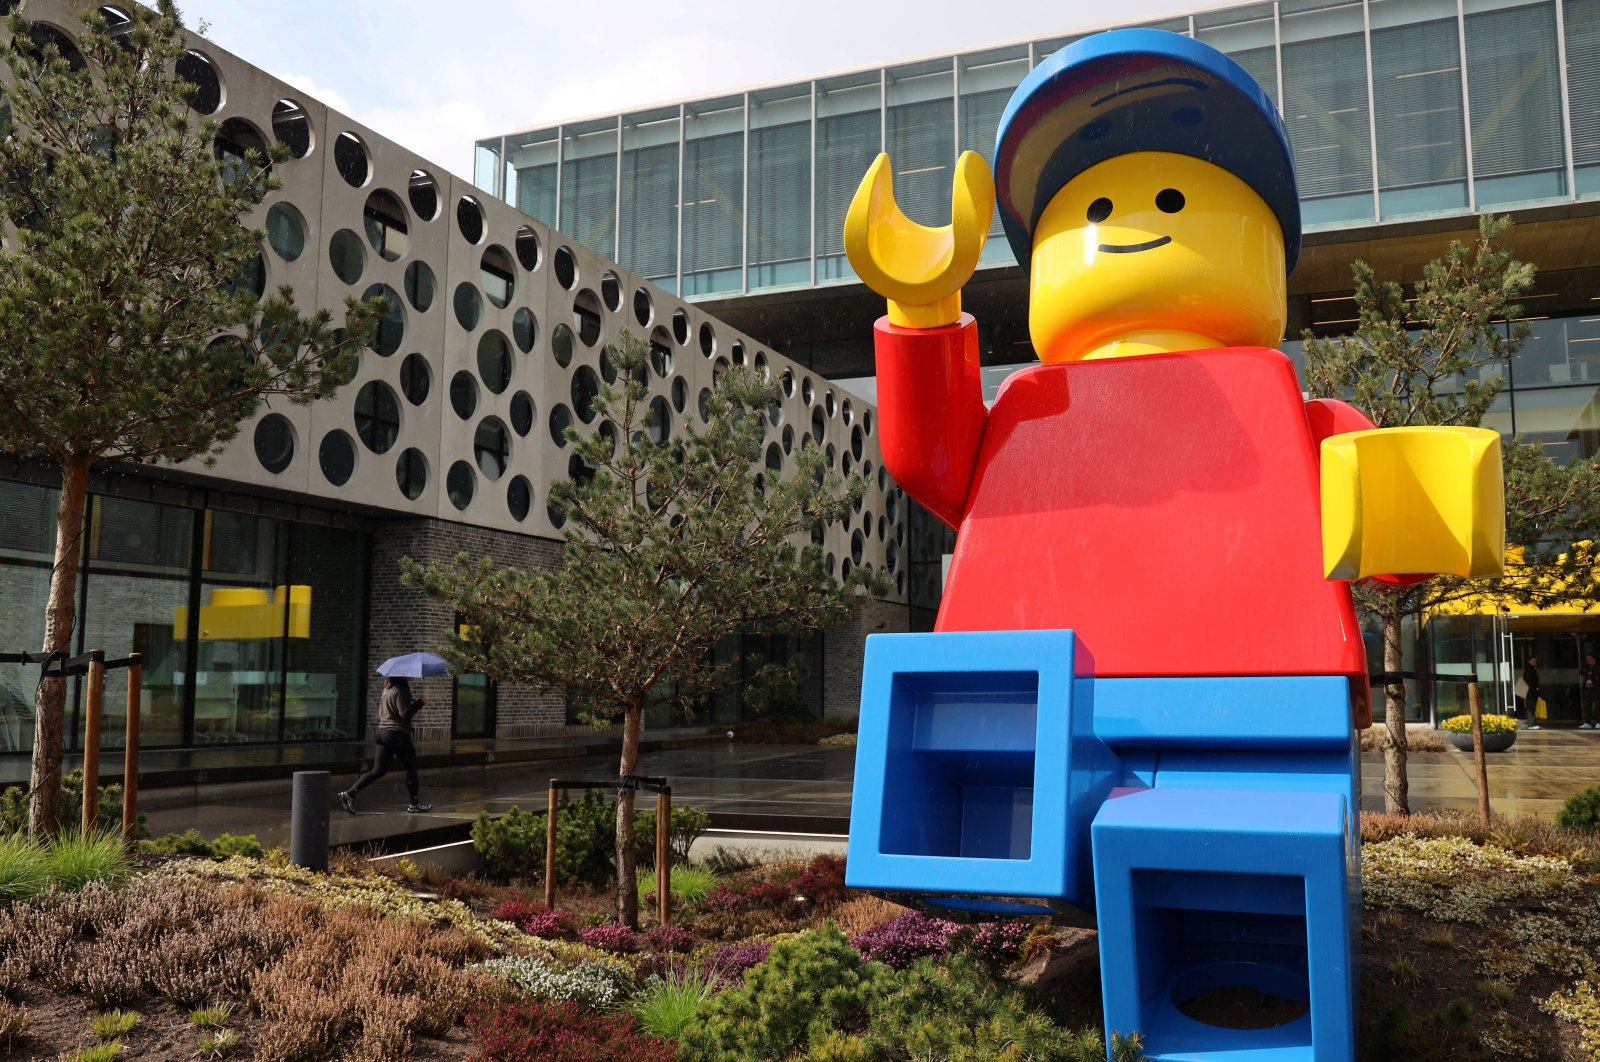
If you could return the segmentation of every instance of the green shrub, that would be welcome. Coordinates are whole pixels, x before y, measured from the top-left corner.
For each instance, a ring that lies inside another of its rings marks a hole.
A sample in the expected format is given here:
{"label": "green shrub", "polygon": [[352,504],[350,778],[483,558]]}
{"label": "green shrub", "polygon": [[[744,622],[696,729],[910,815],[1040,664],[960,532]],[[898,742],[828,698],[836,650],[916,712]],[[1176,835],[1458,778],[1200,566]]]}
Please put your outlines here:
{"label": "green shrub", "polygon": [[[83,788],[83,772],[79,767],[62,774],[58,808],[58,824],[63,830],[77,829],[81,824]],[[12,786],[0,793],[0,833],[13,833],[27,830],[27,789]],[[99,788],[95,826],[102,831],[120,832],[122,809],[122,785],[116,784]],[[139,812],[136,832],[139,837],[148,836],[145,813]]]}
{"label": "green shrub", "polygon": [[[671,811],[669,831],[669,844],[674,864],[688,863],[691,845],[710,828],[709,814],[702,809],[689,806],[674,806]],[[634,833],[637,864],[643,866],[653,866],[655,861],[655,848],[656,812],[652,809],[639,811],[635,815]]]}
{"label": "green shrub", "polygon": [[238,835],[223,833],[211,842],[211,855],[217,859],[226,859],[236,855],[254,858],[263,858],[264,850],[259,840],[254,834]]}
{"label": "green shrub", "polygon": [[1574,794],[1566,800],[1557,817],[1557,825],[1568,828],[1600,828],[1600,785]]}
{"label": "green shrub", "polygon": [[5,902],[31,899],[44,891],[50,882],[47,853],[42,846],[21,832],[0,836],[0,902]]}
{"label": "green shrub", "polygon": [[[704,898],[716,883],[716,873],[710,869],[689,864],[673,864],[670,873],[670,887],[676,904],[693,904]],[[656,886],[655,870],[641,870],[637,877],[638,892],[642,903],[646,895],[654,893]]]}
{"label": "green shrub", "polygon": [[162,855],[199,857],[208,858],[212,855],[212,847],[195,828],[191,828],[183,833],[170,833],[157,838],[140,841],[138,847],[142,853]]}
{"label": "green shrub", "polygon": [[[581,800],[570,801],[563,797],[558,815],[556,864],[558,879],[602,884],[611,873],[615,839],[615,807],[595,790],[589,790]],[[482,812],[471,829],[474,843],[490,876],[501,877],[543,877],[547,823],[545,813],[526,812],[514,807],[503,816],[494,818]]]}
{"label": "green shrub", "polygon": [[648,1034],[677,1042],[694,1020],[700,1009],[716,990],[716,980],[697,968],[687,968],[680,971],[669,970],[664,977],[652,977],[629,1008],[637,1019],[640,1027]]}
{"label": "green shrub", "polygon": [[864,962],[837,929],[830,927],[776,943],[766,961],[746,972],[743,984],[715,996],[705,1004],[697,1021],[684,1033],[679,1062],[756,1062],[784,1058],[822,1042],[833,1032],[853,1033],[864,1029],[871,1001],[894,990],[894,973],[881,964]]}
{"label": "green shrub", "polygon": [[76,891],[93,882],[100,882],[114,886],[124,882],[132,875],[132,865],[119,837],[113,834],[100,833],[91,835],[67,834],[57,838],[47,849],[47,866],[52,883],[65,891]]}

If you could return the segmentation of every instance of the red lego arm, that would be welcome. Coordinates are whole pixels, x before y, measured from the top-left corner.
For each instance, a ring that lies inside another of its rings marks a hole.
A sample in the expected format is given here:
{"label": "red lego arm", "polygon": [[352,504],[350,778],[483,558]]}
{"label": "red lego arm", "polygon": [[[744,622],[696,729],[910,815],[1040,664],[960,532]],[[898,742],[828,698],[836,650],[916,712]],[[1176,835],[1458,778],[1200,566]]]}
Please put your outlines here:
{"label": "red lego arm", "polygon": [[1357,431],[1373,429],[1377,426],[1363,413],[1348,403],[1335,399],[1316,399],[1305,402],[1305,406],[1313,440],[1319,447],[1323,440],[1332,436]]}
{"label": "red lego arm", "polygon": [[883,316],[874,327],[881,448],[885,467],[899,485],[914,499],[951,527],[957,527],[963,515],[987,416],[983,402],[975,319],[966,313],[955,323],[941,328],[915,329],[896,326]]}

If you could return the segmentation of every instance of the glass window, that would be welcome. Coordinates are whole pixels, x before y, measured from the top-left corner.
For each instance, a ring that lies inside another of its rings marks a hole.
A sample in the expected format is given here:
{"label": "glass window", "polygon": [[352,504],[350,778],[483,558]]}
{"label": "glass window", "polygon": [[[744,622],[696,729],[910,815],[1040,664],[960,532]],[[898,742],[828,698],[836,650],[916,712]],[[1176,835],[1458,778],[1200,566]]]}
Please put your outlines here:
{"label": "glass window", "polygon": [[1490,7],[1489,3],[1470,5],[1466,20],[1467,62],[1475,188],[1478,206],[1560,196],[1566,192],[1560,106],[1555,11],[1552,3],[1510,5],[1503,0],[1492,0],[1496,10],[1472,11],[1472,7]]}
{"label": "glass window", "polygon": [[1460,56],[1455,3],[1451,0],[1376,0],[1371,4],[1373,87],[1377,137],[1380,213],[1383,217],[1463,209],[1467,206]]}
{"label": "glass window", "polygon": [[1310,4],[1285,1],[1280,7],[1284,98],[1281,105],[1290,139],[1302,203],[1303,220],[1307,227],[1371,219],[1373,215],[1371,157],[1362,8],[1359,3]]}
{"label": "glass window", "polygon": [[621,219],[619,262],[645,278],[674,291],[676,287],[677,249],[678,149],[679,127],[676,108],[667,115],[643,115],[624,120],[623,137]]}
{"label": "glass window", "polygon": [[1197,38],[1223,52],[1244,68],[1276,104],[1280,103],[1278,96],[1274,17],[1272,3],[1259,3],[1244,7],[1231,7],[1217,12],[1197,12],[1194,17]]}
{"label": "glass window", "polygon": [[695,105],[697,109],[686,112],[683,174],[682,243],[683,295],[690,295],[741,290],[742,270],[744,112],[742,100],[724,100]]}
{"label": "glass window", "polygon": [[750,288],[807,283],[810,279],[811,126],[810,122],[811,92],[808,84],[752,94],[750,105],[750,153],[748,239]]}
{"label": "glass window", "polygon": [[555,225],[557,198],[558,145],[556,130],[552,129],[507,137],[505,158],[506,174],[505,199],[522,211],[548,224]]}
{"label": "glass window", "polygon": [[615,121],[608,119],[588,125],[568,127],[562,142],[560,217],[559,228],[579,242],[609,258],[614,256],[617,197],[617,139]]}
{"label": "glass window", "polygon": [[195,673],[194,741],[197,745],[279,740],[283,705],[284,646],[288,639],[308,637],[304,593],[296,588],[292,605],[284,577],[287,548],[287,524],[255,515],[209,510],[206,514],[202,552],[202,577]]}
{"label": "glass window", "polygon": [[890,69],[887,73],[887,115],[888,151],[894,167],[894,194],[898,206],[912,220],[931,227],[950,224],[951,179],[956,156],[954,137],[953,63],[943,59]]}
{"label": "glass window", "polygon": [[1567,75],[1573,158],[1576,169],[1576,190],[1580,195],[1600,193],[1600,0],[1562,0],[1566,43]]}
{"label": "glass window", "polygon": [[350,739],[359,736],[361,727],[366,548],[363,535],[356,531],[293,523],[288,525],[290,608],[301,625],[292,622],[285,644],[287,663],[284,692],[284,736],[289,741]]}
{"label": "glass window", "polygon": [[477,142],[475,149],[474,184],[479,188],[491,194],[498,194],[500,190],[496,185],[501,169],[501,152],[502,144],[500,138],[492,138],[487,140]]}
{"label": "glass window", "polygon": [[817,99],[815,237],[818,281],[855,277],[843,252],[843,223],[850,202],[866,171],[882,147],[881,89],[879,74],[874,71],[818,82]]}
{"label": "glass window", "polygon": [[[0,480],[0,645],[6,653],[38,651],[43,644],[45,613],[53,561],[58,491]],[[35,690],[40,675],[37,665],[0,664],[0,753],[31,751],[33,739]]]}
{"label": "glass window", "polygon": [[1548,456],[1563,464],[1575,459],[1588,459],[1600,451],[1600,387],[1589,386],[1531,390],[1519,389],[1513,394],[1515,431],[1528,441],[1541,441]]}
{"label": "glass window", "polygon": [[[92,498],[86,542],[88,555],[83,610],[79,620],[83,648],[102,649],[112,659],[139,652],[143,658],[140,715],[141,746],[179,745],[183,742],[185,678],[189,653],[187,622],[195,510],[116,498]],[[125,744],[127,680],[126,668],[106,672],[104,697],[103,748]],[[69,744],[81,745],[81,722]],[[83,686],[79,684],[79,712]]]}
{"label": "glass window", "polygon": [[[959,57],[959,149],[977,152],[992,168],[999,120],[1016,87],[1029,71],[1027,46],[1020,46]],[[981,262],[1002,264],[1015,262],[996,209]]]}

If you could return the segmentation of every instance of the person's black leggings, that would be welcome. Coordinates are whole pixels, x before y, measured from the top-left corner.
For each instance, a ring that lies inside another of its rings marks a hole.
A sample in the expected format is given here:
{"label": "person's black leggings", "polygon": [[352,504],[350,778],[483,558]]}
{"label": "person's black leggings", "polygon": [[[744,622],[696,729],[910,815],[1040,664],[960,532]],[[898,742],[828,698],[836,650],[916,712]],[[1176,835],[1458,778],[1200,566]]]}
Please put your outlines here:
{"label": "person's black leggings", "polygon": [[352,796],[385,775],[397,757],[405,768],[407,785],[411,801],[415,803],[419,798],[419,783],[414,746],[410,735],[399,731],[386,729],[377,731],[375,763],[372,769],[361,777],[348,791]]}

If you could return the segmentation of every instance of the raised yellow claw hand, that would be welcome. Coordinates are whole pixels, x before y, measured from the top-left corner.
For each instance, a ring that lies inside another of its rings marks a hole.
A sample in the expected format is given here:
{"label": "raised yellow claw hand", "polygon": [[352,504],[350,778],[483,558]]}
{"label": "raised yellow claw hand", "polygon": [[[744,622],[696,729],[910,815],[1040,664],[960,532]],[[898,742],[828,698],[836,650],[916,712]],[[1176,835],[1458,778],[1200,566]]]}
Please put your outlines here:
{"label": "raised yellow claw hand", "polygon": [[880,153],[868,170],[849,207],[844,228],[844,247],[853,269],[871,289],[887,298],[890,323],[906,327],[929,328],[952,324],[960,318],[960,289],[974,272],[988,235],[996,193],[990,169],[981,157],[968,150],[957,159],[953,182],[951,225],[940,227],[925,227],[909,219],[894,201],[892,170],[888,154]]}

